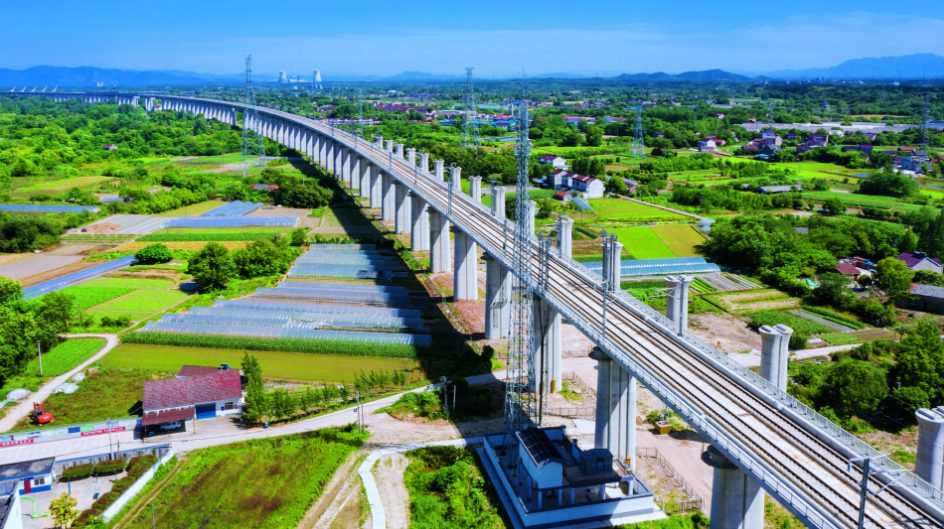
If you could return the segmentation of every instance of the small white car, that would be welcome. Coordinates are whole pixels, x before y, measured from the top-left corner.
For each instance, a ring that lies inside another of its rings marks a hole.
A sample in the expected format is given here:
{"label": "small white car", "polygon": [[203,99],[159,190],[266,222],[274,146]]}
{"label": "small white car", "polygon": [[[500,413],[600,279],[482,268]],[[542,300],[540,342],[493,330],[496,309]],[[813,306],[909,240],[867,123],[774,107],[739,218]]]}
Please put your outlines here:
{"label": "small white car", "polygon": [[181,425],[180,421],[175,421],[171,422],[165,423],[160,426],[160,429],[165,430],[171,430],[178,429]]}

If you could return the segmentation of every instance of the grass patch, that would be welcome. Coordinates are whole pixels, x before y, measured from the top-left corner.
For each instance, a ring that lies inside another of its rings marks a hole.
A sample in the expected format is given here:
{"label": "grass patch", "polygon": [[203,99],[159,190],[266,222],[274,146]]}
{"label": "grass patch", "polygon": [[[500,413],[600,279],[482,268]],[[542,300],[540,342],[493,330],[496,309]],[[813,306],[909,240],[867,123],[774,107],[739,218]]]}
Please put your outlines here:
{"label": "grass patch", "polygon": [[[266,377],[295,380],[338,382],[351,382],[360,371],[416,370],[416,363],[411,360],[325,355],[317,355],[272,351],[256,351],[252,353],[257,357]],[[130,368],[139,367],[158,371],[177,372],[183,364],[194,365],[217,366],[225,362],[235,367],[241,365],[244,350],[197,347],[178,347],[124,343],[100,360],[104,366],[119,368]],[[418,379],[425,378],[422,371],[417,370]]]}
{"label": "grass patch", "polygon": [[671,221],[686,220],[690,218],[647,205],[616,198],[603,198],[588,201],[590,206],[594,209],[598,218],[602,220],[611,221],[641,222],[646,221]]}
{"label": "grass patch", "polygon": [[198,216],[201,214],[216,208],[227,204],[228,203],[215,200],[209,200],[179,208],[159,214],[156,216],[165,217]]}
{"label": "grass patch", "polygon": [[[339,466],[361,446],[366,436],[356,432],[356,428],[331,428],[295,435],[253,440],[197,450],[189,453],[179,472],[158,492],[154,501],[154,517],[160,527],[211,527],[219,529],[294,528],[304,516],[309,508],[321,495]],[[134,529],[149,529],[153,523],[150,509],[143,509],[134,518],[126,520],[127,527]]]}
{"label": "grass patch", "polygon": [[362,226],[367,226],[371,225],[371,220],[364,215],[359,208],[343,206],[339,207],[331,208],[325,214],[329,227]]}
{"label": "grass patch", "polygon": [[411,527],[446,527],[458,529],[499,528],[512,527],[494,489],[486,487],[486,474],[474,449],[445,447],[426,447],[405,453],[411,461],[404,473],[404,480],[410,496]]}
{"label": "grass patch", "polygon": [[579,401],[582,399],[582,395],[574,391],[574,388],[572,388],[570,382],[566,381],[562,381],[562,387],[559,393],[562,397],[569,401]]}
{"label": "grass patch", "polygon": [[[80,364],[103,348],[106,343],[104,339],[70,339],[58,345],[42,355],[43,377],[55,377],[66,373]],[[30,361],[25,370],[25,374],[36,376],[40,375],[39,358],[37,357]]]}
{"label": "grass patch", "polygon": [[868,326],[858,321],[823,308],[808,306],[803,306],[802,309],[807,312],[836,323],[850,327],[854,329],[859,330],[867,328]]}
{"label": "grass patch", "polygon": [[336,355],[358,357],[413,359],[417,358],[419,349],[413,346],[396,344],[382,344],[287,338],[259,338],[228,336],[176,334],[152,332],[145,333],[135,332],[123,336],[124,343],[174,346],[175,347],[199,347],[261,351],[277,351],[326,355]]}
{"label": "grass patch", "polygon": [[699,248],[703,246],[706,240],[696,229],[689,225],[683,224],[667,224],[650,227],[651,229],[670,249],[674,253],[679,257],[693,257],[705,255]]}
{"label": "grass patch", "polygon": [[866,206],[890,209],[895,209],[907,211],[917,211],[923,206],[916,204],[910,204],[894,197],[878,196],[859,194],[837,193],[826,191],[821,191],[817,192],[804,192],[802,196],[806,200],[824,201],[831,198],[837,198],[842,202],[848,206]]}
{"label": "grass patch", "polygon": [[143,236],[136,239],[137,242],[177,242],[200,241],[251,241],[261,239],[270,239],[280,234],[269,232],[238,232],[236,233],[157,233]]}
{"label": "grass patch", "polygon": [[677,257],[675,253],[648,227],[636,227],[632,228],[620,228],[608,230],[609,233],[616,234],[619,240],[628,250],[632,255],[638,259],[648,259],[671,258]]}
{"label": "grass patch", "polygon": [[81,313],[95,306],[135,291],[135,288],[123,288],[84,286],[75,286],[63,290],[63,293],[75,296],[75,306]]}
{"label": "grass patch", "polygon": [[442,393],[440,389],[433,391],[413,392],[402,394],[395,403],[389,406],[376,410],[374,414],[387,413],[401,419],[412,416],[425,418],[432,421],[448,417],[443,409],[442,400]]}
{"label": "grass patch", "polygon": [[861,338],[843,333],[832,333],[821,335],[820,338],[832,345],[844,345],[858,343],[863,341]]}
{"label": "grass patch", "polygon": [[117,369],[104,367],[95,372],[89,373],[76,392],[69,394],[58,393],[50,395],[44,402],[44,410],[54,415],[54,421],[38,427],[29,417],[22,419],[13,429],[55,428],[59,425],[82,423],[122,417],[141,416],[144,381],[168,378],[165,374],[143,369]]}
{"label": "grass patch", "polygon": [[164,279],[115,278],[101,277],[92,280],[83,284],[82,288],[115,288],[139,290],[139,289],[158,290],[167,290],[173,286],[173,281]]}
{"label": "grass patch", "polygon": [[129,311],[152,312],[159,312],[186,299],[189,294],[178,290],[140,290],[123,297],[103,304],[99,308],[105,311]]}
{"label": "grass patch", "polygon": [[749,326],[755,330],[764,325],[774,326],[778,324],[783,324],[793,329],[795,333],[799,333],[808,335],[819,334],[831,334],[832,330],[822,325],[804,320],[784,312],[772,311],[763,311],[753,314]]}

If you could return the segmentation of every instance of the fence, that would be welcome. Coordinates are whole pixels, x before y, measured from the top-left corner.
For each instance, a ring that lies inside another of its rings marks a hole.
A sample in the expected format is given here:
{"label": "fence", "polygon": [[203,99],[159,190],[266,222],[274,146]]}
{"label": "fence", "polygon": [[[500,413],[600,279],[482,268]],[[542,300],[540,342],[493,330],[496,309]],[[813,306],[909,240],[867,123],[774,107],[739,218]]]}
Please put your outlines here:
{"label": "fence", "polygon": [[570,418],[590,419],[595,417],[595,406],[588,406],[584,407],[547,407],[547,415]]}
{"label": "fence", "polygon": [[126,462],[135,457],[146,455],[153,455],[159,459],[163,458],[167,453],[172,451],[171,444],[163,444],[142,448],[138,448],[111,453],[61,460],[57,460],[53,468],[54,475],[61,475],[64,470],[71,467],[86,464],[95,464],[113,459],[124,459]]}
{"label": "fence", "polygon": [[169,444],[154,448],[165,448],[166,451],[151,468],[147,471],[130,487],[123,492],[116,501],[109,506],[102,514],[102,516],[106,522],[111,520],[115,516],[136,496],[153,477],[157,470],[174,456],[173,450]]}
{"label": "fence", "polygon": [[674,468],[661,454],[656,447],[636,447],[637,465],[644,459],[650,460],[649,466],[655,465],[661,468],[664,474],[669,481],[672,488],[681,490],[683,494],[683,499],[670,502],[663,502],[663,509],[666,515],[689,512],[702,509],[704,500],[697,495],[692,487]]}
{"label": "fence", "polygon": [[141,418],[126,418],[102,422],[68,425],[62,427],[12,432],[0,436],[0,448],[28,444],[52,441],[77,437],[82,437],[134,430],[140,426]]}

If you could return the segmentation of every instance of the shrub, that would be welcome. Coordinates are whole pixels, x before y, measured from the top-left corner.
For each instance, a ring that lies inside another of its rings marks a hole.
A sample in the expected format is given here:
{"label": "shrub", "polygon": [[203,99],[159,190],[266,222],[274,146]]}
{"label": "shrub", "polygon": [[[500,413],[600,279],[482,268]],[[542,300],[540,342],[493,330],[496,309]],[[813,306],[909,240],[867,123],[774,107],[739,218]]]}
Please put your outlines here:
{"label": "shrub", "polygon": [[143,264],[167,263],[173,259],[173,253],[166,245],[159,243],[149,245],[136,252],[135,257]]}
{"label": "shrub", "polygon": [[91,476],[94,470],[94,464],[83,464],[81,465],[77,465],[64,469],[60,477],[61,480],[75,480],[85,478]]}
{"label": "shrub", "polygon": [[146,471],[157,462],[157,457],[153,455],[143,455],[132,458],[128,461],[127,470],[129,474],[137,473],[137,475],[143,474]]}
{"label": "shrub", "polygon": [[116,480],[112,482],[112,487],[111,492],[119,494],[123,493],[126,490],[135,482],[138,476],[133,476],[129,474],[129,475],[123,478]]}
{"label": "shrub", "polygon": [[120,494],[114,491],[110,491],[101,495],[98,499],[93,502],[92,508],[103,512],[106,508],[116,501],[120,495]]}
{"label": "shrub", "polygon": [[94,470],[96,474],[100,475],[117,473],[123,471],[125,467],[125,463],[124,459],[115,459],[111,460],[103,461],[95,465],[95,469]]}
{"label": "shrub", "polygon": [[101,511],[93,507],[82,512],[78,517],[73,523],[73,526],[82,526],[89,522],[94,520],[94,518],[101,514]]}

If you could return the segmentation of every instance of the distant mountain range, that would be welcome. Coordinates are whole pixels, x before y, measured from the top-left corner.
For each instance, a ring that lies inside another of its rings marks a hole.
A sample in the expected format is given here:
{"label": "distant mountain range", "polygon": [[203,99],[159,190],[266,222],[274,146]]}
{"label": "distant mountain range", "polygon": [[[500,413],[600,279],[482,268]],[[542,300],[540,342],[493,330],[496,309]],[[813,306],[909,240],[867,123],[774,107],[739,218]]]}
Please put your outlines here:
{"label": "distant mountain range", "polygon": [[895,57],[865,58],[850,60],[844,62],[836,66],[827,68],[815,68],[800,70],[781,70],[767,73],[761,75],[772,78],[818,78],[841,79],[931,79],[944,77],[944,57],[930,53],[926,53]]}
{"label": "distant mountain range", "polygon": [[[850,60],[833,67],[798,70],[781,70],[763,73],[738,74],[717,69],[669,74],[664,72],[623,74],[608,79],[629,82],[747,82],[766,79],[873,79],[906,80],[944,78],[944,57],[934,54],[926,53],[895,57],[867,58]],[[0,92],[13,86],[64,87],[95,87],[99,82],[105,87],[144,87],[219,84],[242,84],[244,77],[242,73],[223,75],[174,70],[146,71],[77,67],[37,66],[23,70],[0,69]],[[390,77],[322,74],[326,82],[346,82],[367,81],[390,82],[461,82],[464,76],[438,74],[416,71],[406,71]],[[538,75],[528,75],[528,79],[585,79],[591,76],[562,72],[554,72]],[[267,83],[275,82],[277,76],[261,74],[255,77],[256,82]]]}

